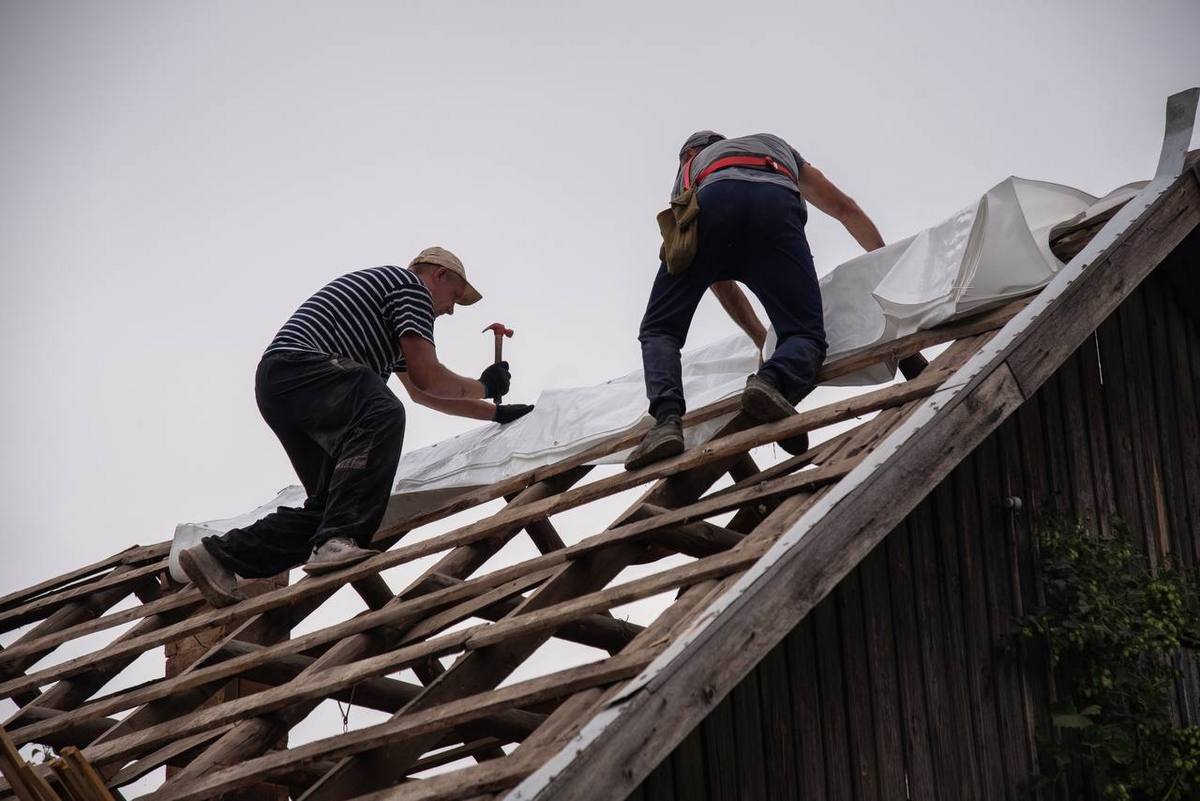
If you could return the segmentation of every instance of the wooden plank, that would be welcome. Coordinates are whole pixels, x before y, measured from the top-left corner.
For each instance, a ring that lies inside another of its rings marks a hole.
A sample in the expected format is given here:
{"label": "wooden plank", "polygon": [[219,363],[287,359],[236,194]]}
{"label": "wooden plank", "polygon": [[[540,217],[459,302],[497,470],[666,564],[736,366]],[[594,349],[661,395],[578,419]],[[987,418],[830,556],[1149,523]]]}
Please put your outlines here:
{"label": "wooden plank", "polygon": [[[1171,373],[1178,378],[1174,385],[1176,418],[1179,422],[1179,438],[1181,443],[1200,442],[1200,374],[1192,369],[1193,361],[1200,361],[1200,341],[1196,337],[1196,324],[1187,318],[1175,302],[1166,302],[1166,317],[1170,347],[1168,352]],[[1185,500],[1191,535],[1193,564],[1200,564],[1200,466],[1194,458],[1184,462],[1183,477],[1187,491]]]}
{"label": "wooden plank", "polygon": [[[678,456],[637,471],[620,473],[550,497],[516,507],[511,506],[486,519],[408,546],[396,548],[346,570],[305,580],[222,609],[210,610],[143,640],[124,643],[121,652],[149,648],[209,627],[236,622],[299,600],[333,590],[341,585],[449,548],[485,540],[506,529],[523,527],[530,522],[637,486],[651,480],[669,477],[735,457],[752,448],[821,426],[847,420],[869,412],[898,405],[929,395],[944,379],[944,373],[932,369],[917,380],[885,388],[799,414],[780,421],[729,434]],[[57,678],[90,667],[95,661],[115,655],[113,650],[107,649],[57,665],[53,675],[44,672],[40,679]],[[14,648],[0,654],[0,665],[13,657]],[[26,651],[39,643],[31,643],[18,650]],[[2,685],[0,693],[7,691],[9,685]]]}
{"label": "wooden plank", "polygon": [[906,797],[908,791],[902,730],[903,718],[897,672],[894,636],[891,621],[892,611],[885,548],[879,546],[864,559],[856,572],[860,579],[860,594],[870,681],[869,685],[874,724],[875,760],[878,767],[880,794],[885,799]]}
{"label": "wooden plank", "polygon": [[980,781],[971,747],[968,704],[964,678],[956,667],[962,664],[961,654],[948,651],[949,627],[953,623],[945,609],[940,587],[942,583],[936,545],[942,534],[934,522],[931,498],[927,498],[909,515],[912,555],[916,581],[915,588],[917,624],[926,696],[932,718],[934,753],[946,791],[965,798],[979,789]]}
{"label": "wooden plank", "polygon": [[436,708],[419,711],[372,726],[267,754],[206,774],[187,784],[166,784],[155,795],[156,801],[200,801],[268,778],[277,772],[298,766],[315,759],[334,758],[360,753],[387,743],[395,743],[452,727],[494,712],[533,705],[541,701],[565,696],[586,688],[605,685],[635,675],[652,657],[653,651],[611,657],[600,662],[569,669],[483,693],[464,697]]}
{"label": "wooden plank", "polygon": [[818,604],[813,611],[816,659],[818,668],[819,690],[822,704],[821,717],[821,736],[825,758],[826,796],[831,801],[850,801],[855,797],[849,749],[839,632],[836,604],[830,598],[827,602]]}
{"label": "wooden plank", "polygon": [[646,801],[683,801],[676,797],[675,788],[674,769],[670,760],[664,760],[646,778],[642,785]]}
{"label": "wooden plank", "polygon": [[169,552],[170,541],[150,546],[133,546],[104,559],[0,597],[0,610],[6,611],[33,600],[46,593],[87,578],[121,564],[132,565],[161,558]]}
{"label": "wooden plank", "polygon": [[[48,713],[52,711],[68,711],[78,708],[137,659],[138,655],[130,655],[124,658],[109,661],[95,669],[56,683],[36,697],[30,700],[4,723],[7,728],[14,730],[32,720],[46,720],[53,716],[48,714],[30,717],[29,709],[36,708]],[[121,639],[131,639],[175,622],[187,616],[196,607],[182,607],[166,613],[145,618],[128,631],[121,635]]]}
{"label": "wooden plank", "polygon": [[[1116,511],[1124,521],[1136,526],[1142,517],[1136,483],[1133,454],[1132,412],[1128,407],[1128,397],[1124,387],[1130,378],[1126,376],[1122,352],[1120,322],[1115,318],[1109,318],[1097,330],[1105,389],[1102,395],[1109,432],[1109,449],[1115,489]],[[1139,544],[1139,550],[1145,547]]]}
{"label": "wooden plank", "polygon": [[706,784],[711,801],[742,801],[737,786],[737,769],[736,746],[733,734],[733,725],[732,699],[727,695],[703,720],[700,728],[703,732],[706,775]]}
{"label": "wooden plank", "polygon": [[[600,613],[582,617],[564,625],[555,631],[556,637],[616,653],[628,645],[644,629],[639,625],[616,619],[605,613]],[[507,597],[476,609],[475,615],[486,620],[497,621],[511,613],[520,603],[520,597]],[[445,588],[461,584],[462,580],[435,575],[430,578]],[[415,640],[417,636],[415,629],[406,634],[406,640]],[[422,628],[430,625],[431,618],[417,625]],[[441,614],[453,617],[454,607]],[[479,606],[474,600],[465,603]]]}
{"label": "wooden plank", "polygon": [[[1035,763],[1030,760],[1024,709],[1024,690],[1020,678],[1020,667],[1011,656],[1016,619],[1023,613],[1024,607],[1012,593],[1008,519],[1014,512],[1004,506],[1006,465],[999,451],[999,435],[995,434],[983,441],[972,458],[959,469],[974,472],[976,516],[964,525],[964,531],[977,533],[967,537],[978,566],[965,579],[977,588],[973,595],[982,602],[976,630],[981,636],[977,639],[975,662],[984,665],[990,689],[978,703],[987,711],[987,724],[997,737],[992,752],[985,751],[984,756],[999,773],[989,773],[989,780],[1006,801],[1018,801],[1021,784],[1033,773]],[[964,518],[972,509],[964,507]]]}
{"label": "wooden plank", "polygon": [[133,782],[203,745],[224,734],[231,727],[225,726],[176,739],[162,748],[115,773],[107,782],[115,787],[119,787]]}
{"label": "wooden plank", "polygon": [[[1001,463],[999,470],[1005,501],[1020,499],[1022,508],[1006,505],[1000,513],[1003,517],[1007,581],[1014,612],[1019,618],[1035,607],[1037,597],[1033,582],[1032,560],[1033,534],[1029,511],[1029,491],[1025,484],[1020,452],[1020,432],[1018,415],[1014,416],[997,430],[996,437]],[[1011,675],[1010,682],[1015,681],[1022,724],[1020,758],[1010,758],[1008,767],[1014,777],[1022,770],[1027,777],[1037,763],[1037,732],[1040,725],[1039,714],[1046,717],[1044,731],[1049,731],[1048,708],[1043,691],[1041,704],[1035,703],[1033,685],[1043,686],[1048,679],[1041,648],[1036,655],[1022,639],[1014,643],[1017,660],[999,660],[998,667],[1002,684],[1005,675]],[[1089,419],[1089,428],[1095,423]],[[1103,432],[1103,420],[1099,423]]]}
{"label": "wooden plank", "polygon": [[763,742],[763,724],[760,706],[758,682],[756,672],[752,671],[737,685],[733,688],[728,697],[731,703],[733,728],[736,755],[738,795],[742,798],[768,798],[764,765]]}
{"label": "wooden plank", "polygon": [[1154,446],[1156,416],[1151,389],[1152,380],[1149,369],[1150,354],[1146,348],[1146,328],[1139,293],[1134,291],[1114,314],[1120,323],[1124,366],[1129,380],[1124,387],[1132,415],[1131,422],[1134,465],[1141,517],[1137,522],[1137,531],[1146,540],[1146,551],[1150,556],[1152,565],[1162,564],[1169,545],[1165,527],[1161,472]]}
{"label": "wooden plank", "polygon": [[505,759],[427,778],[419,781],[411,781],[394,788],[357,797],[352,801],[491,801],[493,792],[502,792],[515,784],[532,770],[535,764],[530,758],[522,759]]}
{"label": "wooden plank", "polygon": [[[480,649],[528,637],[530,632],[552,630],[558,619],[574,614],[581,608],[621,605],[680,585],[695,583],[698,577],[705,578],[730,571],[730,566],[747,566],[761,555],[765,545],[734,554],[723,554],[585,596],[574,598],[489,626],[477,626],[337,667],[330,667],[281,687],[271,688],[193,713],[185,719],[174,719],[89,749],[89,758],[101,764],[161,745],[174,737],[183,736],[253,715],[262,715],[309,698],[324,698],[336,691],[345,691],[366,677],[400,669],[430,656],[446,654],[472,646],[476,637],[481,637]],[[21,737],[29,736],[28,730],[16,733]],[[497,626],[504,631],[490,633]]]}
{"label": "wooden plank", "polygon": [[[581,553],[584,542],[572,547],[506,569],[372,613],[365,613],[349,622],[287,640],[261,650],[93,702],[70,715],[31,725],[15,732],[23,742],[51,733],[70,724],[78,717],[108,714],[161,698],[172,697],[181,690],[210,685],[217,680],[234,676],[271,658],[306,650],[316,643],[339,639],[351,631],[362,632],[383,624],[398,625],[405,621],[416,622],[429,608],[437,608],[445,598],[456,598],[477,587],[487,588],[514,573],[518,574],[508,591],[515,592],[531,579],[531,575],[519,575],[542,560],[565,561],[564,555]],[[581,616],[583,610],[595,607],[607,608],[709,576],[739,569],[755,559],[762,549],[714,557],[622,586],[574,604],[564,604],[530,620],[481,627],[470,647],[481,648],[509,637],[514,628],[519,632],[552,630]],[[664,523],[661,515],[610,531],[614,536],[623,530],[636,531]],[[799,486],[814,479],[816,470],[803,475],[779,479]],[[731,502],[727,497],[716,501],[701,501],[695,506],[720,507]],[[620,537],[603,541],[609,549],[623,542]],[[588,546],[589,552],[602,553],[599,548]],[[534,572],[532,579],[541,581],[541,576]]]}
{"label": "wooden plank", "polygon": [[704,773],[703,745],[701,731],[697,727],[679,745],[671,755],[670,759],[674,778],[674,794],[676,798],[691,801],[708,801],[707,784]]}
{"label": "wooden plank", "polygon": [[759,682],[762,728],[762,754],[768,797],[777,801],[800,801],[793,744],[795,723],[789,711],[793,708],[792,693],[792,675],[788,669],[786,643],[781,643],[765,657],[756,670]]}
{"label": "wooden plank", "polygon": [[987,610],[996,599],[988,594],[984,575],[993,573],[1001,562],[981,554],[981,541],[992,538],[993,532],[981,519],[980,506],[1000,506],[993,489],[978,482],[974,468],[975,455],[988,444],[989,436],[942,484],[931,496],[936,504],[941,557],[945,564],[945,592],[952,597],[958,631],[954,634],[960,648],[967,695],[972,751],[979,772],[979,799],[999,799],[1004,797],[1005,780],[996,713],[992,644],[993,635]]}
{"label": "wooden plank", "polygon": [[76,748],[70,747],[63,751],[60,761],[64,762],[82,788],[86,788],[87,798],[91,801],[113,801],[113,797],[93,767]]}
{"label": "wooden plank", "polygon": [[165,559],[148,565],[136,566],[122,565],[101,578],[39,598],[0,613],[0,631],[7,631],[46,617],[56,610],[74,602],[88,603],[92,597],[115,589],[126,588],[126,595],[138,584],[149,580],[166,569]]}
{"label": "wooden plank", "polygon": [[901,708],[903,741],[909,792],[912,798],[938,799],[943,797],[941,788],[940,761],[935,765],[931,714],[926,696],[920,644],[921,635],[917,627],[915,589],[916,577],[911,551],[912,536],[909,524],[906,520],[883,542],[889,569],[889,586],[892,597],[892,624],[895,634],[899,697]]}
{"label": "wooden plank", "polygon": [[1139,293],[1146,306],[1144,317],[1147,333],[1148,350],[1155,356],[1150,360],[1157,423],[1157,441],[1165,498],[1165,517],[1172,540],[1170,547],[1178,565],[1188,569],[1195,569],[1195,556],[1191,546],[1193,529],[1188,518],[1187,492],[1183,449],[1182,426],[1177,410],[1179,376],[1173,374],[1170,355],[1171,345],[1168,334],[1169,299],[1164,292],[1164,279],[1157,272],[1143,283]]}
{"label": "wooden plank", "polygon": [[1031,402],[1038,403],[1045,424],[1043,430],[1043,453],[1047,461],[1051,508],[1066,519],[1072,519],[1079,514],[1076,495],[1071,483],[1065,435],[1061,427],[1060,378],[1057,373],[1047,379]]}
{"label": "wooden plank", "polygon": [[1080,370],[1080,357],[1091,340],[1090,338],[1065,361],[1055,375],[1058,387],[1059,412],[1061,416],[1062,425],[1059,429],[1059,437],[1065,446],[1068,481],[1076,516],[1094,529],[1101,514],[1096,505],[1096,495],[1092,485],[1091,448],[1086,436],[1086,428],[1083,422],[1086,416],[1079,388],[1083,379]]}
{"label": "wooden plank", "polygon": [[861,586],[858,571],[851,571],[828,598],[837,605],[844,676],[848,740],[847,762],[854,778],[854,798],[860,801],[882,801],[883,797],[876,758],[874,712],[862,610]]}
{"label": "wooden plank", "polygon": [[1087,441],[1090,454],[1091,485],[1095,502],[1096,517],[1095,522],[1098,531],[1106,532],[1110,531],[1110,520],[1116,510],[1110,465],[1109,438],[1104,406],[1101,397],[1104,387],[1100,366],[1099,341],[1094,333],[1076,352],[1079,370],[1079,382],[1074,389],[1082,401],[1083,414],[1079,422]]}
{"label": "wooden plank", "polygon": [[822,705],[814,618],[810,617],[803,620],[783,642],[789,668],[794,676],[791,713],[794,720],[793,749],[798,780],[799,798],[803,801],[824,801],[826,788],[822,712]]}
{"label": "wooden plank", "polygon": [[35,788],[31,784],[26,773],[22,768],[25,764],[12,741],[4,730],[0,727],[0,772],[8,783],[9,787],[21,801],[42,801]]}

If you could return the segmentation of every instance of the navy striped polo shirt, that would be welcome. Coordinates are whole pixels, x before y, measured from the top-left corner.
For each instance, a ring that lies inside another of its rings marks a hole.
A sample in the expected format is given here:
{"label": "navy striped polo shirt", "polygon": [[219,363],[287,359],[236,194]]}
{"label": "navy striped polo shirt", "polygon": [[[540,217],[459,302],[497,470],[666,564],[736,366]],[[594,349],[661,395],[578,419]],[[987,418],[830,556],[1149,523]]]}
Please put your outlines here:
{"label": "navy striped polo shirt", "polygon": [[400,336],[416,334],[433,343],[434,312],[431,295],[419,278],[407,269],[394,266],[381,266],[348,273],[332,281],[303,303],[279,331],[264,354],[286,351],[303,351],[350,358],[372,369],[386,380],[391,372],[405,372],[407,368],[400,347]]}

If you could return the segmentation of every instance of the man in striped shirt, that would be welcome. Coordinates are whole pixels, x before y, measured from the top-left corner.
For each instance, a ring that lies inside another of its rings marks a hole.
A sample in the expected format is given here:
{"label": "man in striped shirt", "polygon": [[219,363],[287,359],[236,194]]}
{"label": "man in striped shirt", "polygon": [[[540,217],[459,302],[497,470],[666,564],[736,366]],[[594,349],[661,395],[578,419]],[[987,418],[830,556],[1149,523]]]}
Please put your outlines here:
{"label": "man in striped shirt", "polygon": [[501,397],[509,388],[510,376],[506,361],[488,366],[478,380],[457,375],[439,362],[434,345],[434,318],[482,299],[466,278],[462,262],[448,251],[436,246],[421,252],[406,268],[382,266],[349,273],[329,283],[300,306],[268,346],[256,372],[255,394],[261,414],[282,443],[308,495],[303,508],[282,508],[247,527],[209,538],[179,554],[182,568],[214,607],[240,601],[234,574],[249,578],[269,577],[302,563],[308,573],[319,574],[351,566],[375,553],[367,548],[383,517],[401,450],[405,420],[403,405],[385,384],[394,372],[415,402],[448,414],[507,424],[532,410],[528,405],[494,405],[484,399]]}

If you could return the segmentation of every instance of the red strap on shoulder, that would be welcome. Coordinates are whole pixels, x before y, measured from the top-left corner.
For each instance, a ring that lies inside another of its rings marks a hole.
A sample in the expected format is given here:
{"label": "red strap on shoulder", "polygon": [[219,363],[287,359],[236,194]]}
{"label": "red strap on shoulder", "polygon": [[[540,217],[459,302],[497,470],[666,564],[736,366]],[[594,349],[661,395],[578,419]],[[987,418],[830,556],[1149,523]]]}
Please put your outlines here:
{"label": "red strap on shoulder", "polygon": [[797,178],[784,166],[771,157],[765,156],[743,155],[735,155],[719,159],[711,163],[693,180],[690,176],[692,159],[685,164],[683,174],[683,182],[684,190],[690,189],[693,184],[697,185],[713,172],[732,167],[748,167],[762,169],[769,169],[786,176],[795,184]]}

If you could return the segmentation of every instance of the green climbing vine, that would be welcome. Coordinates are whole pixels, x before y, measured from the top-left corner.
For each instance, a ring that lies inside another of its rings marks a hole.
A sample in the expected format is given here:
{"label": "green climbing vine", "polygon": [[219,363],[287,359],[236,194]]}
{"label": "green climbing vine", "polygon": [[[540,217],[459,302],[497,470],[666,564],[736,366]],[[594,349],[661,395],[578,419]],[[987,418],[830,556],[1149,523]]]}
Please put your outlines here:
{"label": "green climbing vine", "polygon": [[1200,632],[1200,581],[1172,565],[1153,570],[1134,549],[1128,528],[1116,520],[1110,534],[1097,534],[1080,525],[1055,521],[1042,526],[1038,534],[1039,560],[1046,605],[1017,622],[1022,639],[1045,647],[1055,671],[1059,698],[1057,707],[1051,710],[1052,732],[1043,732],[1042,772],[1031,783],[1036,789],[1059,782],[1065,774],[1081,768],[1089,773],[1106,798],[1136,801],[1182,801],[1200,798],[1200,726],[1178,727],[1170,719],[1170,695],[1183,659],[1193,659]]}

